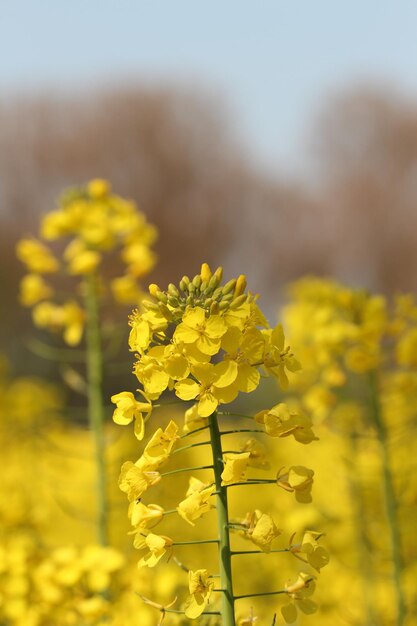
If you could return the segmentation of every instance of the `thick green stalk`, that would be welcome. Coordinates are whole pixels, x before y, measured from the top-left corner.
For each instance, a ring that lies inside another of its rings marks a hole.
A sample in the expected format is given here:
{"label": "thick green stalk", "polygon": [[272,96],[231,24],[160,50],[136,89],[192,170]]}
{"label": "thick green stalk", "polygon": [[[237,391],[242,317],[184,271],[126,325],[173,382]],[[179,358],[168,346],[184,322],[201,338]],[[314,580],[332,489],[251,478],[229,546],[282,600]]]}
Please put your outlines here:
{"label": "thick green stalk", "polygon": [[376,373],[371,373],[370,378],[372,411],[374,424],[380,445],[382,461],[383,483],[385,506],[389,530],[393,567],[393,576],[395,588],[397,617],[396,626],[403,626],[405,618],[405,600],[402,585],[402,581],[403,561],[401,551],[401,542],[399,526],[397,501],[394,489],[394,485],[389,456],[388,447],[388,436],[385,424],[383,419],[379,395],[379,387]]}
{"label": "thick green stalk", "polygon": [[219,540],[219,551],[220,585],[223,590],[222,597],[222,626],[235,626],[234,602],[232,578],[231,552],[230,543],[228,511],[227,490],[222,484],[221,475],[223,471],[223,457],[221,439],[216,412],[210,416],[210,435],[216,488],[217,512]]}
{"label": "thick green stalk", "polygon": [[94,438],[97,480],[97,532],[98,540],[101,545],[108,545],[108,511],[106,481],[106,468],[104,426],[104,411],[102,381],[103,362],[100,329],[99,309],[96,278],[91,275],[86,277],[84,284],[86,312],[87,372],[88,396],[88,412],[90,428]]}

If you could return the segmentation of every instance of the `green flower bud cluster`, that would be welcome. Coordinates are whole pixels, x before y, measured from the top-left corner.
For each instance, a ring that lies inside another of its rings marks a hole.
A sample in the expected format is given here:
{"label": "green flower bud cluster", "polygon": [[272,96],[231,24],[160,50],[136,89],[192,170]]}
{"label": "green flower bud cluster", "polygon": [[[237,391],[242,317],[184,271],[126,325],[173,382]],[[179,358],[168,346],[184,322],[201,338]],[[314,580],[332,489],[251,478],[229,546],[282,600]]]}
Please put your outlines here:
{"label": "green flower bud cluster", "polygon": [[246,288],[246,278],[243,274],[236,279],[232,279],[222,286],[221,282],[224,268],[219,267],[212,273],[208,265],[204,263],[201,268],[201,272],[191,279],[187,276],[183,276],[177,288],[172,282],[168,286],[166,291],[161,290],[156,284],[149,285],[149,292],[155,301],[143,300],[142,305],[146,310],[159,311],[167,320],[175,322],[181,320],[187,307],[202,307],[209,315],[237,308],[249,299],[249,295],[244,293]]}

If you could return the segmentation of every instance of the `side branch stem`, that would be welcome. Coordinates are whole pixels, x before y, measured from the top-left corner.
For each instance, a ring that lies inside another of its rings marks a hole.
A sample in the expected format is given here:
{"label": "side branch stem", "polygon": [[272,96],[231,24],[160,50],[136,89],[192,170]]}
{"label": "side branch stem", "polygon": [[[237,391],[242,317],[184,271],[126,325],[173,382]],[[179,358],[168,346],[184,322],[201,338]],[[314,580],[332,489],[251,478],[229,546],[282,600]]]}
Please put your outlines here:
{"label": "side branch stem", "polygon": [[225,591],[222,595],[222,610],[221,610],[223,626],[235,626],[234,602],[232,576],[231,554],[230,541],[228,512],[227,489],[222,484],[221,474],[224,468],[223,464],[221,438],[216,411],[210,417],[210,435],[213,460],[213,465],[217,495],[217,514],[219,538],[219,555],[220,577],[220,587]]}

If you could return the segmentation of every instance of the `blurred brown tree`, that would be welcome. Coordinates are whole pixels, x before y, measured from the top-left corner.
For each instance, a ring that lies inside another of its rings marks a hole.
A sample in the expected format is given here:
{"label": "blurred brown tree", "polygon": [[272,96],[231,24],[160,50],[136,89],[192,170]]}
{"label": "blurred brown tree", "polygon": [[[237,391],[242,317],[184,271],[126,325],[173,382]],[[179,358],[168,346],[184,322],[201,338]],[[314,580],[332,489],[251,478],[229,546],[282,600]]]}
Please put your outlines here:
{"label": "blurred brown tree", "polygon": [[383,88],[359,88],[340,94],[328,102],[321,115],[315,134],[316,146],[322,171],[321,201],[326,215],[326,227],[329,232],[331,267],[332,272],[354,283],[388,292],[415,291],[417,263],[417,103]]}

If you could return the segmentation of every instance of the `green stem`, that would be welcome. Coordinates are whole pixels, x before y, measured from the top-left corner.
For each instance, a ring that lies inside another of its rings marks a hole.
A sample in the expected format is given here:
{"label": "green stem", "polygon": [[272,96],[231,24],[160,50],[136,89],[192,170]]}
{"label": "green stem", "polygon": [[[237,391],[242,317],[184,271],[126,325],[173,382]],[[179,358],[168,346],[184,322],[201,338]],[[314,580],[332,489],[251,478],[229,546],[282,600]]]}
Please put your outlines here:
{"label": "green stem", "polygon": [[386,512],[389,529],[393,566],[393,574],[395,589],[397,617],[396,626],[402,626],[405,619],[405,602],[404,593],[402,587],[402,579],[403,561],[401,551],[401,543],[399,527],[397,504],[388,450],[388,435],[383,418],[379,395],[379,386],[376,372],[370,373],[371,400],[372,410],[374,423],[381,450],[383,474],[383,486]]}
{"label": "green stem", "polygon": [[232,556],[236,555],[255,554],[261,554],[280,553],[289,552],[291,551],[287,548],[283,549],[276,549],[268,551],[268,552],[260,550],[237,551],[232,551],[231,554]]}
{"label": "green stem", "polygon": [[265,596],[283,594],[287,593],[288,592],[284,590],[278,590],[280,591],[265,592],[248,594],[240,595],[239,596],[235,596],[235,599],[239,599],[252,597]]}
{"label": "green stem", "polygon": [[229,430],[220,432],[221,436],[230,434],[239,433],[260,433],[265,434],[265,431],[257,429],[236,429],[232,430]]}
{"label": "green stem", "polygon": [[227,417],[234,417],[245,418],[249,419],[254,420],[254,418],[255,417],[244,414],[232,412],[222,411],[221,413],[219,410],[218,415],[219,415]]}
{"label": "green stem", "polygon": [[[185,612],[181,610],[177,610],[168,608],[163,608],[159,610],[163,613],[169,613],[185,615]],[[205,611],[200,614],[202,615],[218,615],[222,614],[218,611]]]}
{"label": "green stem", "polygon": [[108,509],[106,483],[106,467],[104,429],[104,413],[102,383],[102,377],[103,365],[96,278],[91,275],[86,277],[84,282],[86,313],[87,372],[88,394],[88,412],[90,428],[94,437],[97,478],[98,514],[97,526],[98,540],[101,545],[108,545]]}
{"label": "green stem", "polygon": [[190,444],[176,449],[171,453],[174,454],[175,454],[191,448],[208,445],[212,442],[208,441],[203,441],[205,442],[201,442]]}
{"label": "green stem", "polygon": [[223,456],[221,442],[221,438],[216,411],[209,418],[210,433],[216,489],[218,493],[216,497],[217,501],[217,512],[219,539],[220,586],[225,591],[222,595],[222,622],[223,626],[235,626],[234,602],[232,576],[231,555],[228,512],[227,490],[222,484],[221,475],[224,469],[223,462]]}
{"label": "green stem", "polygon": [[182,439],[192,435],[198,432],[200,432],[209,428],[209,425],[201,427],[188,432],[180,436],[180,439]]}
{"label": "green stem", "polygon": [[197,539],[194,541],[174,541],[173,546],[192,546],[199,543],[219,543],[219,539]]}
{"label": "green stem", "polygon": [[169,471],[161,474],[161,477],[164,477],[173,474],[187,472],[191,471],[208,469],[212,469],[213,467],[212,465],[208,465],[206,466],[198,466],[183,468],[181,468]]}

